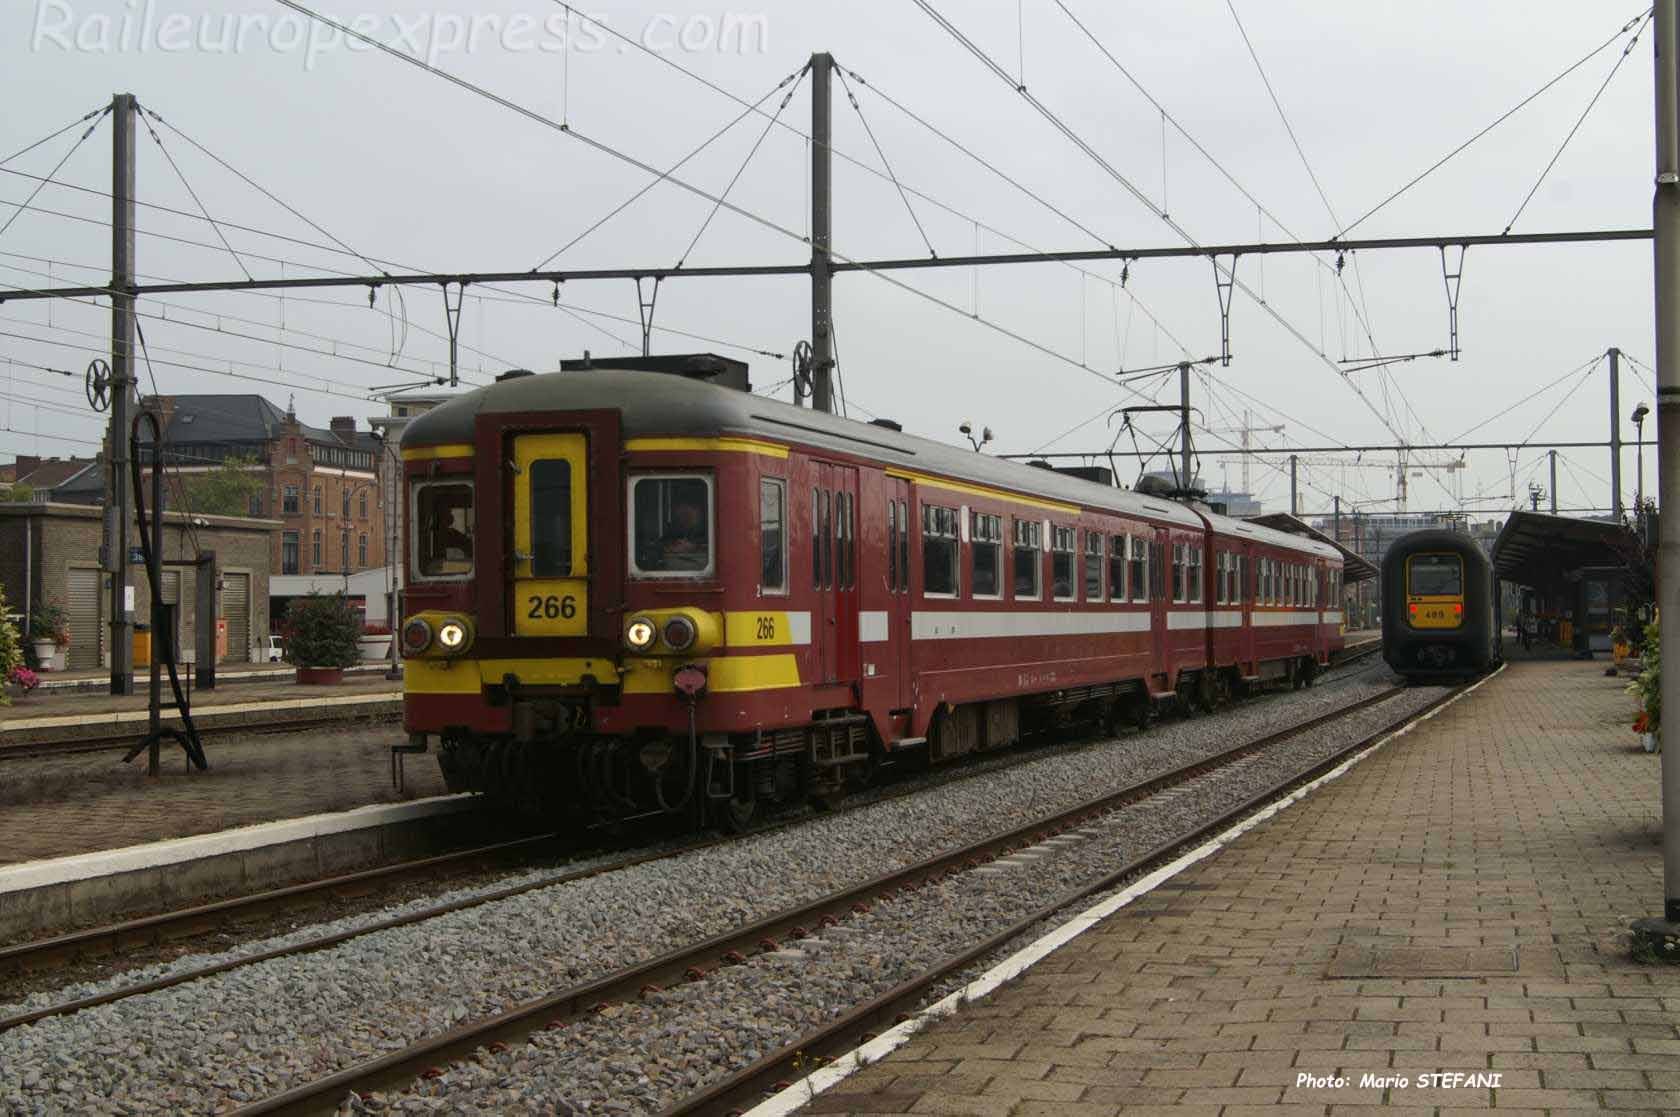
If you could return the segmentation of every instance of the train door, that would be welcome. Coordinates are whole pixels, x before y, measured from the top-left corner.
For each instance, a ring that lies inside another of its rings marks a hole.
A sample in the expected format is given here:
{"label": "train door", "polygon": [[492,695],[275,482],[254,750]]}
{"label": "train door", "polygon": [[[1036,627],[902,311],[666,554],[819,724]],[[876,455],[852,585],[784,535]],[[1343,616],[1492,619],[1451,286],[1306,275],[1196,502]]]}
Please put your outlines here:
{"label": "train door", "polygon": [[864,570],[870,585],[885,584],[884,611],[867,610],[860,614],[860,633],[866,662],[873,664],[876,691],[892,710],[913,706],[911,671],[910,545],[909,541],[911,497],[909,481],[888,476],[884,480],[884,508],[877,520],[884,534],[879,545],[873,543],[873,526],[862,532],[867,544],[862,551],[871,557],[864,561],[875,568]]}
{"label": "train door", "polygon": [[[513,439],[512,594],[513,633],[519,636],[584,636],[589,625],[586,438],[582,433],[520,434]],[[671,522],[673,503],[685,499],[702,510],[709,504],[708,481],[700,477],[666,479],[660,487],[649,482],[637,500],[648,507],[637,511],[661,522]]]}
{"label": "train door", "polygon": [[1234,552],[1237,569],[1232,579],[1233,583],[1238,623],[1237,659],[1240,674],[1251,675],[1257,671],[1255,646],[1254,609],[1256,581],[1254,549],[1250,543],[1241,542]]}
{"label": "train door", "polygon": [[1172,555],[1169,532],[1163,528],[1152,528],[1147,531],[1147,575],[1153,655],[1152,660],[1152,674],[1161,677],[1161,689],[1171,689],[1174,682],[1174,657],[1171,652],[1172,636],[1168,629],[1170,608],[1170,572],[1167,567]]}
{"label": "train door", "polygon": [[861,661],[858,592],[857,500],[858,481],[856,468],[815,461],[813,465],[813,575],[817,615],[813,617],[813,637],[819,663],[820,682],[850,684],[859,680]]}

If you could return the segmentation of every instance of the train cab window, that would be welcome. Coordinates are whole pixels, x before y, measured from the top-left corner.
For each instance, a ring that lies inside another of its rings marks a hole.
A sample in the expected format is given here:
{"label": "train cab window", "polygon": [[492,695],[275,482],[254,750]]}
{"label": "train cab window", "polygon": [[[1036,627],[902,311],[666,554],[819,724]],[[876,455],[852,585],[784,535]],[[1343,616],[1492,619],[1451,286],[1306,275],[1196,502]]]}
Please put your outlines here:
{"label": "train cab window", "polygon": [[1129,554],[1128,536],[1123,535],[1114,535],[1109,538],[1109,589],[1110,599],[1114,601],[1125,601],[1127,597],[1127,566]]}
{"label": "train cab window", "polygon": [[634,476],[631,481],[631,566],[633,574],[660,577],[699,577],[713,574],[712,517],[712,497],[711,478],[701,475]]}
{"label": "train cab window", "polygon": [[958,512],[954,509],[924,504],[922,550],[924,571],[923,592],[925,596],[955,597],[958,591]]}
{"label": "train cab window", "polygon": [[1001,516],[976,512],[971,512],[971,593],[978,598],[1002,598],[1003,590]]}
{"label": "train cab window", "polygon": [[1064,601],[1078,599],[1074,571],[1075,529],[1069,527],[1051,526],[1051,553],[1052,595],[1055,600]]}
{"label": "train cab window", "polygon": [[419,579],[462,579],[472,575],[474,556],[474,514],[473,485],[471,481],[427,482],[416,487],[413,498],[414,506],[412,526],[414,576]]}
{"label": "train cab window", "polygon": [[1150,577],[1150,555],[1154,547],[1141,536],[1130,536],[1129,540],[1130,552],[1128,575],[1132,602],[1146,602],[1150,600],[1150,590],[1152,583]]}
{"label": "train cab window", "polygon": [[1463,593],[1462,559],[1454,554],[1416,554],[1407,560],[1408,593],[1413,596],[1457,596]]}
{"label": "train cab window", "polygon": [[788,591],[786,512],[786,483],[779,479],[762,478],[760,485],[760,540],[761,560],[760,593],[782,594]]}
{"label": "train cab window", "polygon": [[1104,600],[1104,572],[1105,568],[1104,533],[1087,529],[1085,537],[1084,579],[1085,597],[1088,602],[1100,602]]}
{"label": "train cab window", "polygon": [[564,459],[545,459],[530,462],[531,575],[538,578],[570,576],[572,570],[572,487],[571,462]]}
{"label": "train cab window", "polygon": [[1018,520],[1013,521],[1013,591],[1015,599],[1036,600],[1040,596],[1042,572],[1042,522]]}
{"label": "train cab window", "polygon": [[1204,593],[1203,552],[1199,544],[1186,545],[1187,555],[1186,573],[1187,577],[1187,600],[1191,603],[1202,603]]}

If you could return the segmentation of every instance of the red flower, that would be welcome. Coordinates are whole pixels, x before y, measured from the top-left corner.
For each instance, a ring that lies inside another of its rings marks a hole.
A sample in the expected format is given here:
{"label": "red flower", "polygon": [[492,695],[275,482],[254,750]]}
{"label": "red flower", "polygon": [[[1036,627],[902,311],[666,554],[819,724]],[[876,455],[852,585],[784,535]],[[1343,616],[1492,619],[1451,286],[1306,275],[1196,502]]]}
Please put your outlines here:
{"label": "red flower", "polygon": [[1633,731],[1639,733],[1644,733],[1649,731],[1649,714],[1642,709],[1633,724]]}

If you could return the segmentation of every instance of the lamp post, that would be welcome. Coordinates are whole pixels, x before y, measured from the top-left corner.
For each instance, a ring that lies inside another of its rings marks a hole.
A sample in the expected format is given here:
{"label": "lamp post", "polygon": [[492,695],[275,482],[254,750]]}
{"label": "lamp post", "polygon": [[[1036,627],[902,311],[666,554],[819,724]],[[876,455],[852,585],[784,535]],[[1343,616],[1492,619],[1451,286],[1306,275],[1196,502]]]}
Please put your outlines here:
{"label": "lamp post", "polygon": [[1643,446],[1642,425],[1649,412],[1648,406],[1643,401],[1636,406],[1631,418],[1636,428],[1636,519],[1643,504]]}

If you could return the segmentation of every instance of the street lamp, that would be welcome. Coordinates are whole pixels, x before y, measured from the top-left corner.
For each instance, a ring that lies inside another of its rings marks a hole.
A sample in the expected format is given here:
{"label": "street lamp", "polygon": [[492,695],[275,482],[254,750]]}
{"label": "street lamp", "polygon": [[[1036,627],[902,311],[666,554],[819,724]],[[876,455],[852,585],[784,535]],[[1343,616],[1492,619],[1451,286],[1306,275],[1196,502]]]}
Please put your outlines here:
{"label": "street lamp", "polygon": [[1649,412],[1649,408],[1644,402],[1640,402],[1633,412],[1631,417],[1636,429],[1636,503],[1636,517],[1640,514],[1639,510],[1643,508],[1643,447],[1642,424]]}

